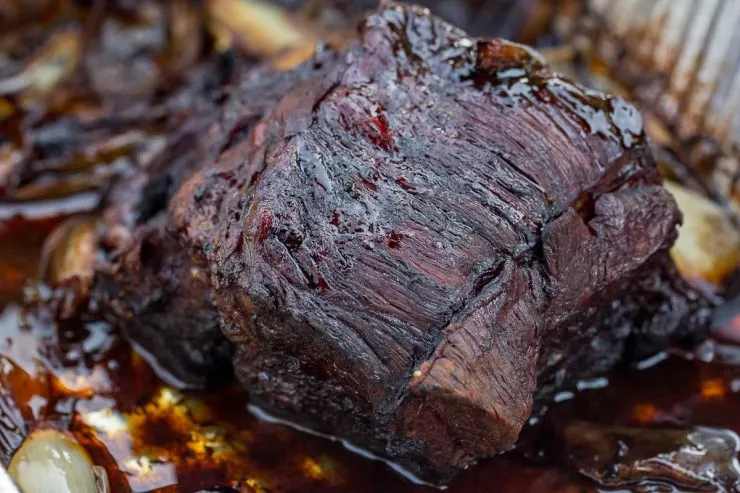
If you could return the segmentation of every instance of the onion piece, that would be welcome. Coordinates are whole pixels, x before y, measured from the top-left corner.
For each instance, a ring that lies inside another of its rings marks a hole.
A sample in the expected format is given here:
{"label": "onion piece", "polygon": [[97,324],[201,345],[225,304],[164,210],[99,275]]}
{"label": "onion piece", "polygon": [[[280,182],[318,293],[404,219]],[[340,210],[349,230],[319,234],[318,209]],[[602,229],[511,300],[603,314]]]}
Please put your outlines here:
{"label": "onion piece", "polygon": [[220,0],[211,0],[206,3],[206,12],[211,22],[222,28],[235,37],[237,42],[246,52],[263,56],[275,56],[288,49],[303,45],[312,46],[315,41],[305,29],[301,29],[299,25],[291,19],[283,9],[262,1]]}

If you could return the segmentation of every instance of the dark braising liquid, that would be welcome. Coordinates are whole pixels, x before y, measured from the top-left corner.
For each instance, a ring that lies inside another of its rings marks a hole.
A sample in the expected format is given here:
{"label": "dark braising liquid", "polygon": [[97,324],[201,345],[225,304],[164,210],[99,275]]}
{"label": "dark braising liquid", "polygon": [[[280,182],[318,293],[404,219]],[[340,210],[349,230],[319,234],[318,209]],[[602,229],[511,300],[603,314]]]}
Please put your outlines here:
{"label": "dark braising liquid", "polygon": [[[1,421],[3,442],[16,446],[24,433],[43,423],[70,430],[85,446],[95,462],[106,467],[114,492],[193,492],[204,491],[291,492],[423,492],[436,490],[410,483],[382,462],[366,459],[329,440],[302,433],[285,426],[260,421],[247,411],[248,397],[236,387],[204,392],[177,390],[167,385],[113,328],[102,323],[76,322],[54,325],[42,309],[24,312],[19,303],[25,282],[35,277],[42,240],[58,222],[57,218],[38,220],[3,220],[0,225],[0,382],[22,415],[22,424],[6,418]],[[483,463],[459,476],[447,491],[455,493],[496,492],[566,492],[597,491],[596,484],[580,476],[549,448],[546,429],[576,420],[609,425],[649,428],[659,426],[683,427],[706,425],[740,431],[740,346],[705,344],[704,350],[689,354],[664,354],[642,365],[643,369],[622,369],[606,378],[580,383],[574,391],[559,394],[545,417],[524,432],[522,450]],[[732,337],[731,321],[724,335]]]}

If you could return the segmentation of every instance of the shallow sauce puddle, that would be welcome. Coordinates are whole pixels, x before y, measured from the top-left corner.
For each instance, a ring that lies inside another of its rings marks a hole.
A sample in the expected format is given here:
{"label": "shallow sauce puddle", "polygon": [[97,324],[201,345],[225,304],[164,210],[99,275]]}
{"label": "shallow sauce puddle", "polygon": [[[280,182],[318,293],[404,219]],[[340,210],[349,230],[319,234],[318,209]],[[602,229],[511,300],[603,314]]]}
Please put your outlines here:
{"label": "shallow sauce puddle", "polygon": [[[43,311],[25,315],[18,304],[24,281],[34,276],[41,239],[58,221],[51,219],[31,222],[5,221],[0,228],[0,383],[9,390],[29,430],[38,422],[49,422],[72,431],[97,463],[107,468],[113,492],[191,492],[229,486],[244,492],[430,492],[439,490],[410,483],[381,462],[366,459],[329,440],[299,432],[286,426],[259,420],[247,411],[248,400],[242,389],[228,388],[205,392],[177,390],[167,385],[112,327],[101,323],[53,324]],[[674,354],[648,362],[639,369],[623,369],[603,380],[584,382],[576,392],[560,393],[545,420],[560,423],[578,419],[610,425],[644,426],[661,425],[681,426],[706,425],[740,431],[740,347],[724,345],[715,350],[722,362],[708,363]],[[461,474],[446,491],[453,493],[479,493],[495,491],[506,493],[557,491],[572,493],[598,490],[594,484],[563,467],[554,466],[546,456],[540,466],[524,460],[519,452],[485,462]],[[535,440],[537,424],[524,433],[524,442]]]}

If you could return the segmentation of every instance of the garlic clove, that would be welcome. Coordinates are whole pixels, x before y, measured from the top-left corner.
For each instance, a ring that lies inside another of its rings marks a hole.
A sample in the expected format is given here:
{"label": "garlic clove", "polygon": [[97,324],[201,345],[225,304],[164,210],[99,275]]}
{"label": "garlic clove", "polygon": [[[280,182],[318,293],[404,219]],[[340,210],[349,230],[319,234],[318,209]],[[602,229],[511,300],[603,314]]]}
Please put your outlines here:
{"label": "garlic clove", "polygon": [[676,183],[665,181],[664,186],[673,196],[683,214],[683,223],[679,230],[679,236],[671,251],[671,255],[682,275],[689,280],[701,282],[720,287],[740,268],[740,234],[725,211],[705,197]]}
{"label": "garlic clove", "polygon": [[23,493],[100,493],[107,490],[107,476],[92,464],[90,457],[74,438],[57,430],[38,430],[30,434],[12,458],[8,471]]}

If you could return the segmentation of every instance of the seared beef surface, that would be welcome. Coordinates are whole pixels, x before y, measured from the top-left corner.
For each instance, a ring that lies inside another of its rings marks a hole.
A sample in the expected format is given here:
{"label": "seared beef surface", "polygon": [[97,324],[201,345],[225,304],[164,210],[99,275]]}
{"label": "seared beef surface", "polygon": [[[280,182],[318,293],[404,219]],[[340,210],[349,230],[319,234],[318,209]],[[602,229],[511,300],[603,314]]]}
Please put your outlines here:
{"label": "seared beef surface", "polygon": [[226,106],[217,92],[195,93],[188,101],[188,113],[173,111],[168,152],[160,159],[141,167],[130,179],[119,183],[112,189],[103,218],[102,246],[107,252],[102,262],[98,262],[93,297],[103,316],[122,327],[137,346],[155,357],[162,375],[181,385],[201,387],[226,382],[231,372],[231,345],[220,331],[220,316],[214,304],[204,252],[187,250],[178,236],[167,211],[169,200],[187,179],[245,136],[266,111],[296,84],[319,73],[337,54],[319,50],[313,60],[290,72],[277,72],[267,67],[238,71],[233,77],[236,81]]}
{"label": "seared beef surface", "polygon": [[621,357],[640,357],[700,332],[707,315],[702,298],[681,280],[667,254],[681,216],[665,189],[646,145],[639,113],[625,101],[590,92],[549,73],[538,56],[522,46],[500,40],[474,39],[421,8],[391,5],[363,21],[356,39],[338,56],[323,54],[291,73],[254,76],[229,103],[225,114],[204,137],[210,143],[167,209],[141,226],[118,250],[105,285],[106,303],[127,314],[129,333],[182,378],[200,383],[227,359],[231,349],[215,327],[219,326],[235,351],[234,368],[256,403],[277,415],[342,438],[395,461],[427,480],[443,482],[477,460],[511,449],[527,417],[562,384],[610,369]]}

